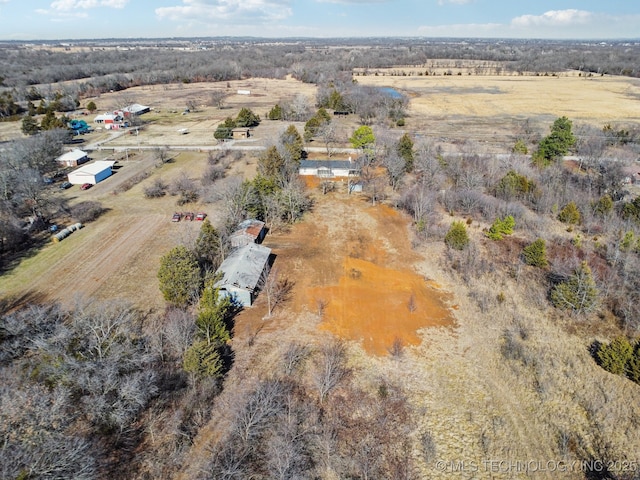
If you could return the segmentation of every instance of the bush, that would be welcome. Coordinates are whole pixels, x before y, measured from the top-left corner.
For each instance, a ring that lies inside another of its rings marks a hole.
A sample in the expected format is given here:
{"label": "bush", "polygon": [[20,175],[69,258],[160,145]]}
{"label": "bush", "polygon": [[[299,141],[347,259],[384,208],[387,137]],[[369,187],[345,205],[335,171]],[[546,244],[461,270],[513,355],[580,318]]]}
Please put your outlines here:
{"label": "bush", "polygon": [[576,204],[572,201],[563,208],[558,215],[558,220],[564,223],[571,225],[575,225],[580,223],[581,219],[581,215],[578,209]]}
{"label": "bush", "polygon": [[609,344],[601,344],[596,354],[597,359],[600,366],[609,372],[618,375],[624,374],[627,370],[627,366],[633,356],[633,348],[629,341],[624,337],[617,337]]}
{"label": "bush", "polygon": [[524,248],[522,254],[523,259],[526,264],[529,265],[542,268],[547,266],[548,262],[546,256],[546,243],[544,239],[539,238],[529,245]]}
{"label": "bush", "polygon": [[466,228],[463,222],[459,221],[454,221],[451,226],[444,239],[445,244],[449,247],[458,250],[463,250],[467,247],[469,243],[469,239]]}
{"label": "bush", "polygon": [[567,310],[571,310],[576,313],[588,313],[594,310],[597,306],[598,294],[592,275],[591,270],[586,262],[583,261],[570,278],[554,287],[551,293],[551,301],[555,307]]}
{"label": "bush", "polygon": [[157,179],[150,185],[144,188],[144,194],[146,198],[158,198],[163,196],[166,194],[167,186],[161,179]]}
{"label": "bush", "polygon": [[94,201],[85,201],[71,207],[71,214],[73,218],[77,221],[81,223],[85,223],[96,220],[105,210],[100,202]]}
{"label": "bush", "polygon": [[487,233],[486,232],[487,237],[493,240],[502,240],[504,235],[511,235],[515,226],[515,219],[511,216],[507,216],[503,219],[497,218]]}

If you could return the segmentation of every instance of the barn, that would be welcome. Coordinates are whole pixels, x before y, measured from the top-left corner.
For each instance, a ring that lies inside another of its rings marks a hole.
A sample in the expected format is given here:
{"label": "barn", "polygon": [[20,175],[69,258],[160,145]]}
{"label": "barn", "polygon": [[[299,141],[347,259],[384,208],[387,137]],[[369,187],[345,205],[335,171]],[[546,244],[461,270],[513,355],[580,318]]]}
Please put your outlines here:
{"label": "barn", "polygon": [[240,223],[235,231],[230,235],[230,240],[232,247],[237,248],[252,243],[261,243],[266,235],[266,227],[264,222],[256,219],[247,219]]}
{"label": "barn", "polygon": [[149,112],[151,107],[147,106],[136,103],[123,108],[124,117],[125,116],[129,117],[131,115],[141,115]]}
{"label": "barn", "polygon": [[230,297],[238,304],[246,307],[251,306],[259,291],[261,282],[268,274],[271,254],[271,249],[255,243],[250,243],[233,251],[222,263],[217,272],[222,277],[214,286],[219,289],[219,295]]}
{"label": "barn", "polygon": [[301,160],[299,167],[299,175],[305,176],[316,176],[322,178],[348,177],[358,175],[358,170],[355,163],[348,160],[344,161],[336,160]]}
{"label": "barn", "polygon": [[60,164],[65,167],[75,167],[84,163],[89,160],[88,153],[79,149],[74,149],[61,155],[55,160]]}
{"label": "barn", "polygon": [[112,175],[112,168],[116,161],[96,161],[92,163],[84,165],[81,167],[68,174],[68,181],[73,184],[80,185],[87,183],[94,185],[107,178]]}

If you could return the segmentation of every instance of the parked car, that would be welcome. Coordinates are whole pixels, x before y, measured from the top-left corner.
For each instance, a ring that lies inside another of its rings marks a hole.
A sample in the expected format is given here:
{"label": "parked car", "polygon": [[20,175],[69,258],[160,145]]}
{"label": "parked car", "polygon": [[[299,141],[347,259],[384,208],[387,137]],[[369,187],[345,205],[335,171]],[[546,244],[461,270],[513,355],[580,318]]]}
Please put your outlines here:
{"label": "parked car", "polygon": [[178,212],[174,213],[172,218],[172,222],[179,222],[182,218],[182,214]]}
{"label": "parked car", "polygon": [[196,215],[195,219],[198,221],[202,221],[206,218],[207,214],[203,212],[198,212]]}
{"label": "parked car", "polygon": [[93,186],[93,184],[89,183],[85,183],[80,186],[81,190],[87,190]]}
{"label": "parked car", "polygon": [[70,182],[66,181],[62,183],[61,183],[59,187],[61,189],[67,189],[72,187],[72,184]]}
{"label": "parked car", "polygon": [[193,221],[194,217],[194,213],[192,212],[187,212],[184,217],[185,219],[186,220]]}

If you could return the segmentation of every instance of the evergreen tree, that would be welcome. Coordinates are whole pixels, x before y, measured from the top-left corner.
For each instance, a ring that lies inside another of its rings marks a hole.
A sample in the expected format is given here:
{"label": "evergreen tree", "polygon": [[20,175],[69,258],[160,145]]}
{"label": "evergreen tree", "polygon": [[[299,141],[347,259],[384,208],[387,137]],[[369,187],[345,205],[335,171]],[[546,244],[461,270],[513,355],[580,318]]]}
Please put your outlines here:
{"label": "evergreen tree", "polygon": [[515,199],[525,199],[535,194],[538,189],[535,182],[513,170],[509,170],[505,176],[501,178],[495,188],[495,195],[508,201]]}
{"label": "evergreen tree", "polygon": [[50,130],[58,128],[64,128],[65,126],[64,121],[56,117],[53,109],[49,108],[46,112],[44,117],[41,122],[41,130]]}
{"label": "evergreen tree", "polygon": [[268,119],[271,120],[282,120],[283,118],[283,114],[282,109],[279,104],[277,104],[269,111],[268,115]]}
{"label": "evergreen tree", "polygon": [[282,174],[285,162],[275,146],[271,146],[259,157],[257,166],[259,174],[265,177],[273,179],[279,179]]}
{"label": "evergreen tree", "polygon": [[445,244],[451,248],[458,250],[464,250],[469,243],[469,239],[466,228],[463,222],[459,221],[454,221],[451,226],[444,239]]}
{"label": "evergreen tree", "polygon": [[305,124],[304,129],[304,140],[308,142],[316,135],[320,128],[322,123],[318,116],[314,116],[308,120]]}
{"label": "evergreen tree", "polygon": [[35,135],[41,130],[36,120],[30,115],[28,115],[24,117],[23,116],[21,130],[26,135]]}
{"label": "evergreen tree", "polygon": [[228,296],[220,296],[218,289],[214,287],[211,281],[203,291],[200,301],[199,312],[196,321],[196,325],[198,329],[198,336],[208,343],[212,343],[218,346],[222,345],[230,340],[230,330],[228,326],[231,320],[231,316],[233,308],[231,300]]}
{"label": "evergreen tree", "polygon": [[624,337],[617,337],[609,344],[601,344],[596,354],[596,356],[600,366],[609,372],[618,375],[623,375],[627,370],[627,366],[633,356],[633,348],[629,341]]}
{"label": "evergreen tree", "polygon": [[238,114],[235,121],[237,127],[252,127],[256,126],[260,124],[260,117],[253,112],[249,109],[243,107]]}
{"label": "evergreen tree", "polygon": [[158,272],[159,286],[165,300],[171,304],[177,306],[184,306],[190,303],[196,298],[201,286],[201,279],[199,266],[195,254],[183,246],[175,247],[162,257],[160,263],[160,268]]}
{"label": "evergreen tree", "polygon": [[576,204],[572,201],[567,204],[560,212],[557,219],[564,223],[572,225],[579,224],[581,220],[581,215]]}
{"label": "evergreen tree", "polygon": [[97,109],[97,107],[95,103],[96,102],[90,101],[87,105],[86,107],[88,111],[92,113],[96,111]]}
{"label": "evergreen tree", "polygon": [[183,367],[186,372],[190,373],[199,378],[215,377],[220,377],[223,375],[224,363],[218,347],[214,344],[204,340],[200,340],[193,343],[187,350],[184,355],[183,362]]}
{"label": "evergreen tree", "polygon": [[632,357],[629,360],[626,367],[626,373],[629,379],[630,379],[636,383],[640,384],[640,340],[636,340],[634,349]]}
{"label": "evergreen tree", "polygon": [[596,215],[601,216],[605,216],[609,214],[613,209],[614,203],[610,195],[606,194],[600,198],[593,206],[593,210]]}
{"label": "evergreen tree", "polygon": [[219,140],[224,139],[228,139],[232,138],[232,130],[237,126],[235,121],[231,117],[227,117],[223,123],[219,125],[214,133],[214,138]]}
{"label": "evergreen tree", "polygon": [[304,142],[295,125],[290,125],[283,134],[280,139],[289,156],[289,160],[290,160],[298,165],[304,154]]}
{"label": "evergreen tree", "polygon": [[195,250],[200,262],[205,264],[215,270],[219,266],[221,254],[221,240],[217,231],[207,217],[202,223],[198,237],[196,241],[196,245]]}
{"label": "evergreen tree", "polygon": [[405,171],[409,172],[413,171],[414,161],[414,154],[413,150],[414,146],[414,142],[406,132],[399,140],[396,146],[396,149],[399,155],[405,162]]}
{"label": "evergreen tree", "polygon": [[546,256],[546,243],[544,239],[538,238],[532,243],[528,246],[524,247],[522,256],[526,264],[529,265],[542,268],[547,266],[548,262]]}
{"label": "evergreen tree", "polygon": [[565,281],[560,283],[553,288],[551,294],[551,301],[555,307],[566,310],[570,310],[576,313],[590,313],[596,309],[598,300],[598,292],[592,274],[591,269],[584,260],[571,277]]}
{"label": "evergreen tree", "polygon": [[572,132],[572,123],[567,117],[563,116],[555,120],[551,128],[551,133],[540,141],[537,151],[534,154],[534,162],[540,166],[547,166],[554,160],[567,154],[570,148],[575,144],[576,140]]}
{"label": "evergreen tree", "polygon": [[512,234],[515,226],[515,221],[512,216],[508,216],[503,219],[497,218],[492,225],[487,233],[487,237],[493,240],[502,240],[503,236]]}

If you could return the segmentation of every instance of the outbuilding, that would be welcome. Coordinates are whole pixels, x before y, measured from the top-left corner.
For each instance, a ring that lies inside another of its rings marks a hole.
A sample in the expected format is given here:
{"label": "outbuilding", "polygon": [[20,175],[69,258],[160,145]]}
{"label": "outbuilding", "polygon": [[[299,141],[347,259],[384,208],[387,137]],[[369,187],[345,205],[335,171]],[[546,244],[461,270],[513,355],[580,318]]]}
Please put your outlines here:
{"label": "outbuilding", "polygon": [[249,138],[250,136],[250,129],[245,127],[238,127],[232,129],[232,138],[235,139],[242,139]]}
{"label": "outbuilding", "polygon": [[56,161],[63,166],[68,167],[75,167],[81,165],[89,160],[88,153],[79,149],[74,149],[57,157]]}
{"label": "outbuilding", "polygon": [[247,219],[240,223],[235,231],[230,235],[230,240],[232,247],[237,248],[252,243],[261,243],[266,235],[266,227],[264,222],[256,219]]}
{"label": "outbuilding", "polygon": [[148,106],[135,103],[124,108],[123,110],[124,116],[137,115],[141,115],[149,112],[150,111],[150,107]]}
{"label": "outbuilding", "polygon": [[68,181],[73,184],[80,185],[87,183],[94,185],[107,178],[112,175],[112,168],[116,161],[97,161],[84,165],[68,174]]}
{"label": "outbuilding", "polygon": [[222,277],[214,286],[219,289],[220,295],[229,297],[238,304],[246,307],[251,306],[258,294],[262,281],[268,274],[270,262],[271,249],[255,243],[250,243],[233,251],[222,263],[217,272]]}

